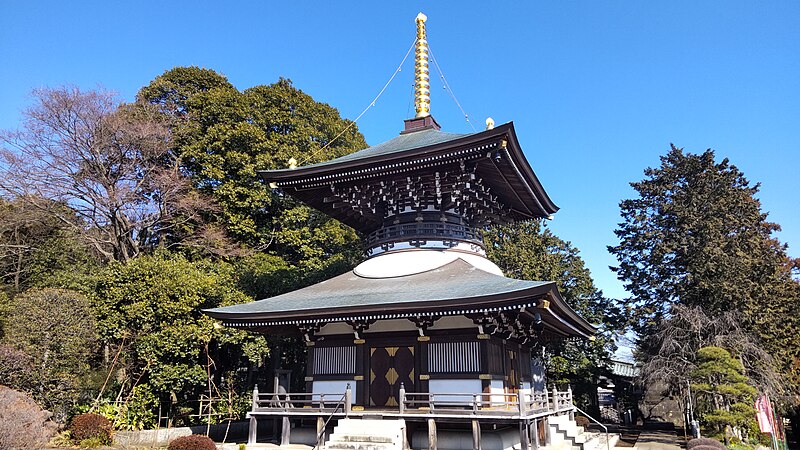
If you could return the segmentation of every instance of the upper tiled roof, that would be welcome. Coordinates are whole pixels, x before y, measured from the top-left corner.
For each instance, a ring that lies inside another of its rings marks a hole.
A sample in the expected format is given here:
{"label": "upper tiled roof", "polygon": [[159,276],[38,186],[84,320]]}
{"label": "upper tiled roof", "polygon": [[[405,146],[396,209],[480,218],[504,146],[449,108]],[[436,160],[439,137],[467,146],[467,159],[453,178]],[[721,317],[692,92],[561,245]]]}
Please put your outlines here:
{"label": "upper tiled roof", "polygon": [[402,134],[385,142],[364,149],[335,159],[302,167],[304,168],[317,167],[330,165],[348,161],[352,161],[376,156],[380,156],[433,145],[464,137],[470,134],[459,134],[439,131],[434,129],[426,129],[424,130]]}

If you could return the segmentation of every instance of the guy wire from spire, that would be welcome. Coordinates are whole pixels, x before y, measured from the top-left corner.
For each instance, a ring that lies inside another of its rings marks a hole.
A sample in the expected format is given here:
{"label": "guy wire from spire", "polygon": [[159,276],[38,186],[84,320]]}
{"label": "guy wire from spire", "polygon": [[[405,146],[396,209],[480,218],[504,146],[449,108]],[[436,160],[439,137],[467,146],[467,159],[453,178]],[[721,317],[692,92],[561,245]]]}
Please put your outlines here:
{"label": "guy wire from spire", "polygon": [[444,89],[448,92],[451,97],[464,116],[466,121],[470,126],[474,132],[478,132],[470,120],[468,115],[463,108],[460,103],[457,99],[454,93],[446,79],[441,68],[438,63],[437,59],[435,58],[429,43],[428,48],[431,59],[433,63],[440,75],[441,81],[442,79]]}
{"label": "guy wire from spire", "polygon": [[317,154],[330,146],[349,129],[371,108],[375,106],[375,104],[396,76],[402,69],[402,67],[416,44],[416,38],[415,38],[405,55],[403,59],[389,79],[377,95],[361,113],[346,127],[324,146],[312,153],[298,165],[302,165],[309,161]]}

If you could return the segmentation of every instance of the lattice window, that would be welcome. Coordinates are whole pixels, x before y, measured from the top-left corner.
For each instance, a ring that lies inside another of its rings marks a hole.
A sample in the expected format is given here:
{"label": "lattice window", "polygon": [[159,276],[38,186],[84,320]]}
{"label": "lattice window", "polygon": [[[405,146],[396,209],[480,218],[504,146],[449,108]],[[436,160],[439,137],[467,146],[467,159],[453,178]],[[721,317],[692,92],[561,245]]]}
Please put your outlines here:
{"label": "lattice window", "polygon": [[348,346],[346,347],[314,347],[313,363],[313,375],[319,375],[354,374],[356,369],[356,346]]}
{"label": "lattice window", "polygon": [[449,342],[445,343],[433,343],[429,344],[428,353],[428,369],[430,373],[462,373],[479,372],[480,368],[480,359],[479,346],[478,342]]}

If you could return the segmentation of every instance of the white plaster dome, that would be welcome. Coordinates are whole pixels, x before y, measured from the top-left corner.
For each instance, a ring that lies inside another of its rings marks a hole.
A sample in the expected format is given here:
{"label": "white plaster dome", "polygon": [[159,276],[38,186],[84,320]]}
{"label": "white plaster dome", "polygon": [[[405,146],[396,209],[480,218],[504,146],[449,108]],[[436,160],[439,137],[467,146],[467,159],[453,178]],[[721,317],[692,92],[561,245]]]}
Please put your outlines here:
{"label": "white plaster dome", "polygon": [[460,258],[475,268],[496,275],[503,276],[501,269],[488,259],[480,255],[448,250],[419,249],[407,251],[391,252],[373,257],[359,264],[353,271],[356,275],[366,278],[389,278],[407,276],[435,270]]}

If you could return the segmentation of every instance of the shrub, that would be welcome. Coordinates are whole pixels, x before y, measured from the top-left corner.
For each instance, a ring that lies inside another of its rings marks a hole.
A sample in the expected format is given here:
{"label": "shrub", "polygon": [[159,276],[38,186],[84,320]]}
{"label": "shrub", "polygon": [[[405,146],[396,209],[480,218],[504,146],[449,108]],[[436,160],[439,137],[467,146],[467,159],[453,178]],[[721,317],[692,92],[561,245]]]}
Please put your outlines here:
{"label": "shrub", "polygon": [[588,418],[583,416],[575,416],[575,421],[578,427],[579,426],[584,427],[584,428],[589,426],[590,422]]}
{"label": "shrub", "polygon": [[67,430],[65,430],[52,437],[48,444],[48,447],[65,448],[73,447],[72,446],[73,443],[70,432]]}
{"label": "shrub", "polygon": [[113,427],[108,419],[98,414],[87,413],[78,415],[73,418],[70,427],[70,431],[74,442],[81,443],[86,440],[97,439],[101,445],[107,445],[112,443],[111,435]]}
{"label": "shrub", "polygon": [[170,442],[167,450],[216,450],[216,446],[210,438],[200,435],[192,435],[180,437]]}
{"label": "shrub", "polygon": [[721,442],[714,439],[708,438],[696,438],[688,441],[687,446],[687,450],[709,450],[711,449],[700,448],[696,448],[701,446],[706,447],[711,447],[715,449],[722,450],[726,450],[726,447]]}
{"label": "shrub", "polygon": [[85,439],[79,442],[78,445],[81,449],[94,449],[103,446],[104,444],[100,438],[96,437]]}

